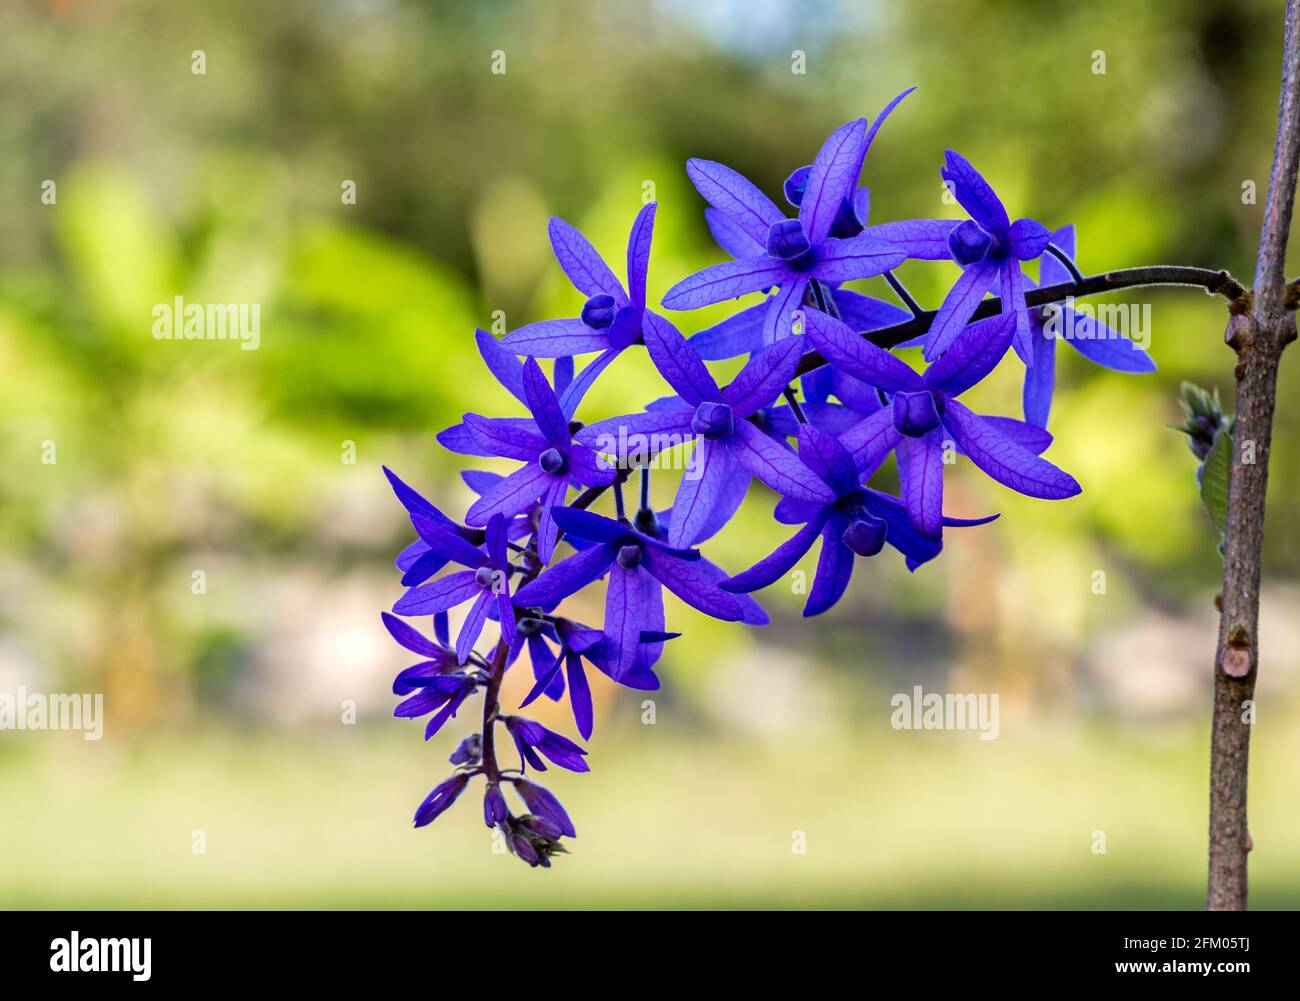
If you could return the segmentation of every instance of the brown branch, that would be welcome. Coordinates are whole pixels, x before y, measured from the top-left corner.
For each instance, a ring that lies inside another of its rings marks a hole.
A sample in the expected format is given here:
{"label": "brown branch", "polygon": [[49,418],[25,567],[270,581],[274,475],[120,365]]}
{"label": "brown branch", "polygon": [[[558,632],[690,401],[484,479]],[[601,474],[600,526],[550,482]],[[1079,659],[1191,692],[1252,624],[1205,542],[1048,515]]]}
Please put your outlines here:
{"label": "brown branch", "polygon": [[1261,233],[1254,288],[1249,310],[1231,317],[1225,338],[1238,355],[1236,411],[1232,433],[1233,452],[1224,536],[1224,561],[1220,627],[1215,660],[1210,781],[1208,908],[1215,910],[1244,910],[1247,903],[1247,858],[1252,845],[1247,826],[1247,787],[1250,732],[1254,717],[1254,693],[1258,662],[1258,621],[1266,489],[1279,360],[1284,346],[1296,337],[1294,306],[1284,269],[1300,154],[1300,0],[1289,0],[1286,10],[1281,91],[1275,148]]}

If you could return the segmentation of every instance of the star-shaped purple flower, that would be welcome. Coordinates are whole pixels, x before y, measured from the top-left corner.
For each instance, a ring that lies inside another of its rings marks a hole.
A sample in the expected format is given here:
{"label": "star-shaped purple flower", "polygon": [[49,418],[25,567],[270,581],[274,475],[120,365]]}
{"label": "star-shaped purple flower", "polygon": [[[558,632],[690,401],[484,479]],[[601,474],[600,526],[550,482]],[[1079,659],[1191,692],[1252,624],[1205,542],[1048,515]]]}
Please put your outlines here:
{"label": "star-shaped purple flower", "polygon": [[838,127],[825,142],[807,174],[796,219],[787,218],[783,211],[746,178],[720,163],[697,159],[688,160],[687,171],[701,195],[753,244],[731,241],[734,249],[747,252],[744,257],[708,268],[679,282],[664,295],[663,306],[677,310],[692,309],[776,286],[779,291],[768,301],[762,332],[763,343],[770,344],[789,336],[810,280],[834,283],[879,275],[905,261],[906,253],[886,241],[863,233],[844,240],[830,235],[845,200],[851,197],[866,149],[868,124],[861,118]]}
{"label": "star-shaped purple flower", "polygon": [[[857,556],[874,557],[887,542],[903,554],[911,570],[940,554],[942,542],[919,534],[911,524],[906,508],[897,498],[860,486],[859,473],[850,454],[834,436],[806,424],[799,430],[799,451],[807,466],[836,493],[836,500],[828,505],[786,500],[777,505],[777,520],[786,523],[804,523],[799,532],[751,568],[720,583],[727,591],[748,592],[769,586],[786,575],[820,536],[821,551],[815,576],[803,614],[812,617],[834,606],[847,588]],[[961,526],[984,524],[998,516],[974,520],[942,518],[942,525]]]}
{"label": "star-shaped purple flower", "polygon": [[665,629],[661,584],[700,612],[727,621],[741,621],[746,615],[740,603],[717,586],[718,577],[700,567],[699,551],[674,547],[632,526],[579,509],[563,507],[554,509],[555,519],[565,533],[595,543],[551,567],[520,589],[515,600],[521,606],[550,607],[609,572],[605,609],[604,644],[611,676],[618,682],[637,669],[643,632],[662,633]]}
{"label": "star-shaped purple flower", "polygon": [[548,320],[526,325],[506,334],[500,345],[520,355],[544,358],[557,358],[597,351],[602,353],[586,366],[560,397],[567,413],[571,413],[597,376],[626,348],[640,340],[646,308],[646,285],[657,202],[644,205],[632,224],[627,251],[627,290],[586,238],[570,224],[555,216],[548,223],[552,248],[561,267],[576,289],[589,297],[578,318]]}
{"label": "star-shaped purple flower", "polygon": [[413,514],[412,519],[423,541],[438,555],[469,569],[449,574],[431,583],[411,588],[393,607],[394,612],[407,617],[444,612],[473,598],[474,602],[457,638],[456,647],[457,661],[462,664],[467,661],[493,607],[500,622],[503,637],[512,638],[515,631],[515,618],[508,580],[514,571],[508,557],[505,519],[498,513],[487,521],[485,550],[471,544],[431,519]]}
{"label": "star-shaped purple flower", "polygon": [[1028,310],[1024,298],[1024,277],[1020,263],[1041,257],[1050,241],[1050,233],[1039,221],[1023,218],[1011,223],[1006,209],[987,181],[968,161],[950,149],[941,173],[956,199],[972,217],[951,230],[947,240],[953,257],[964,269],[935,316],[924,353],[931,362],[948,349],[966,325],[985,293],[998,283],[1003,311],[1014,317],[1014,345],[1025,364],[1032,365]]}
{"label": "star-shaped purple flower", "polygon": [[[1156,365],[1145,349],[1096,318],[1059,304],[1052,307],[1038,307],[1029,311],[1033,364],[1027,368],[1023,391],[1024,420],[1039,427],[1047,427],[1055,381],[1055,346],[1057,340],[1063,340],[1090,361],[1113,370],[1132,373],[1155,372]],[[1042,257],[1040,275],[1043,286],[1071,282],[1072,276],[1061,262],[1049,254]],[[1051,243],[1073,260],[1076,252],[1074,226],[1070,225],[1051,233]],[[1027,289],[1035,287],[1033,282],[1026,278]]]}
{"label": "star-shaped purple flower", "polygon": [[679,331],[664,319],[652,316],[646,326],[646,345],[658,371],[678,394],[679,403],[637,414],[604,420],[582,428],[577,440],[626,461],[629,453],[647,455],[695,440],[697,451],[677,490],[669,541],[673,546],[693,545],[725,487],[737,477],[753,475],[781,494],[808,500],[832,501],[828,488],[809,475],[797,458],[747,419],[772,402],[794,376],[806,342],[796,336],[770,345],[754,355],[728,387],[720,388]]}
{"label": "star-shaped purple flower", "polygon": [[528,358],[523,367],[523,394],[532,416],[531,420],[492,418],[467,413],[462,420],[471,437],[486,454],[525,461],[525,465],[486,490],[469,509],[465,518],[470,525],[482,525],[495,515],[511,516],[541,501],[537,530],[537,554],[544,563],[551,560],[558,534],[550,510],[563,502],[570,486],[575,481],[586,487],[610,485],[617,476],[616,470],[587,447],[573,442],[569,423],[549,383],[534,358]]}
{"label": "star-shaped purple flower", "polygon": [[930,539],[941,534],[945,430],[977,467],[995,480],[1025,495],[1059,500],[1081,492],[1074,478],[1037,455],[1052,441],[1046,431],[1013,420],[976,415],[955,398],[990,373],[1009,348],[1015,324],[1013,316],[1005,313],[969,326],[942,357],[921,375],[896,357],[824,314],[809,312],[806,335],[830,363],[892,395],[889,404],[840,437],[864,476],[876,468],[897,447],[902,494],[914,527]]}

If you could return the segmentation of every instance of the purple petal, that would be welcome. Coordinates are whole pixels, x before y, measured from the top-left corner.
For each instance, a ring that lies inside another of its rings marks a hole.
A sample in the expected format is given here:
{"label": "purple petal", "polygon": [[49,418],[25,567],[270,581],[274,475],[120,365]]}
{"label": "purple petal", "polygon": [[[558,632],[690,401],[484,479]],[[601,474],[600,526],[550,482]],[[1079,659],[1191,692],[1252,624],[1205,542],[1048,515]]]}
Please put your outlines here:
{"label": "purple petal", "polygon": [[904,437],[898,446],[899,472],[903,498],[913,525],[922,535],[934,539],[940,538],[942,531],[943,471],[943,447],[939,430],[935,429],[919,439]]}
{"label": "purple petal", "polygon": [[442,647],[429,640],[408,624],[387,612],[381,612],[381,618],[385,626],[394,640],[407,649],[423,656],[437,658],[447,653]]}
{"label": "purple petal", "polygon": [[753,355],[729,385],[721,391],[718,399],[731,407],[737,418],[747,417],[774,401],[793,379],[806,345],[802,338],[791,337],[770,345]]}
{"label": "purple petal", "polygon": [[839,440],[831,434],[809,425],[804,425],[799,430],[799,457],[811,470],[841,496],[851,492],[858,487],[858,475],[852,457]]}
{"label": "purple petal", "polygon": [[818,507],[814,518],[810,520],[793,536],[749,569],[722,582],[720,586],[726,591],[739,592],[750,592],[770,586],[785,576],[808,551],[822,529],[828,515],[826,508]]}
{"label": "purple petal", "polygon": [[956,396],[978,383],[995,368],[1010,346],[1014,328],[1014,318],[1005,313],[965,326],[944,354],[926,371],[923,380],[927,388],[938,390],[950,396]]}
{"label": "purple petal", "polygon": [[591,360],[561,393],[559,399],[561,409],[566,418],[571,418],[576,411],[580,402],[596,379],[620,353],[620,349],[610,348]]}
{"label": "purple petal", "polygon": [[847,290],[837,288],[832,295],[842,321],[855,332],[859,333],[905,322],[911,318],[910,312],[878,299]]}
{"label": "purple petal", "polygon": [[568,482],[566,477],[553,477],[544,497],[538,520],[537,554],[543,563],[549,563],[554,551],[558,538],[558,528],[553,515],[554,509],[563,504],[567,494]]}
{"label": "purple petal", "polygon": [[571,440],[567,419],[561,409],[554,392],[537,362],[531,357],[526,360],[524,367],[524,387],[526,402],[541,433],[551,444],[566,450]]}
{"label": "purple petal", "polygon": [[651,548],[645,548],[643,552],[643,565],[645,569],[671,591],[689,605],[706,614],[725,621],[737,621],[743,618],[744,612],[734,598],[720,589],[708,572],[700,568],[699,564],[678,559]]}
{"label": "purple petal", "polygon": [[1056,338],[1045,337],[1039,328],[1032,337],[1033,355],[1033,364],[1026,369],[1022,395],[1023,410],[1026,421],[1043,428],[1047,427],[1054,388]]}
{"label": "purple petal", "polygon": [[945,154],[946,164],[941,171],[941,176],[951,184],[954,197],[980,226],[993,236],[1005,236],[1010,228],[1010,221],[1004,206],[983,177],[967,160],[954,151],[948,149]]}
{"label": "purple petal", "polygon": [[[1040,274],[1041,284],[1045,286],[1073,282],[1073,277],[1065,266],[1053,255],[1048,253],[1043,255],[1040,264]],[[1072,259],[1076,258],[1074,225],[1068,225],[1051,233],[1050,242]]]}
{"label": "purple petal", "polygon": [[798,499],[831,503],[835,498],[830,488],[816,478],[811,472],[795,455],[760,431],[750,422],[742,420],[736,423],[735,433],[725,440],[732,453],[750,473],[778,493]]}
{"label": "purple petal", "polygon": [[786,218],[779,207],[742,175],[723,164],[701,159],[690,159],[686,166],[688,175],[703,198],[712,206],[721,212],[755,242],[765,247],[768,231],[772,224]]}
{"label": "purple petal", "polygon": [[637,611],[637,600],[639,593],[636,578],[641,573],[639,569],[630,571],[615,563],[610,567],[605,606],[604,631],[606,638],[606,648],[611,654],[611,675],[616,681],[634,669],[639,650],[641,626]]}
{"label": "purple petal", "polygon": [[952,434],[956,442],[978,467],[995,480],[1025,495],[1047,499],[1060,499],[1080,494],[1081,489],[1073,477],[1001,434],[995,426],[990,424],[955,400],[947,400],[944,407],[943,422]]}
{"label": "purple petal", "polygon": [[548,487],[551,477],[535,462],[530,462],[508,476],[477,500],[468,510],[466,516],[466,524],[483,526],[493,514],[514,515],[538,501]]}
{"label": "purple petal", "polygon": [[422,514],[446,525],[454,527],[454,523],[441,512],[429,501],[403,481],[385,465],[383,471],[400,503],[412,514]]}
{"label": "purple petal", "polygon": [[854,554],[841,539],[847,524],[847,518],[841,514],[837,514],[828,520],[821,534],[821,550],[815,575],[803,613],[806,618],[822,613],[834,605],[844,593],[850,580],[854,563]]}
{"label": "purple petal", "polygon": [[840,436],[841,444],[849,451],[860,474],[864,476],[874,472],[898,443],[902,436],[894,426],[891,408],[882,408],[866,418],[854,427]]}
{"label": "purple petal", "polygon": [[482,358],[493,375],[503,387],[522,403],[524,403],[523,384],[523,369],[522,364],[511,350],[503,347],[493,335],[481,329],[476,329],[475,334],[476,343]]}
{"label": "purple petal", "polygon": [[464,425],[476,443],[490,455],[524,461],[534,461],[547,446],[547,440],[538,433],[536,423],[530,418],[487,418],[473,413],[464,415]]}
{"label": "purple petal", "polygon": [[865,228],[864,234],[887,241],[906,253],[907,258],[921,260],[951,260],[951,254],[948,244],[948,237],[952,229],[959,224],[957,220],[932,219],[928,220],[910,220],[879,224]]}
{"label": "purple petal", "polygon": [[704,212],[706,223],[718,246],[734,258],[752,257],[765,253],[765,242],[756,241],[741,227],[719,209],[708,207]]}
{"label": "purple petal", "polygon": [[617,470],[614,465],[591,450],[580,445],[570,446],[568,461],[573,478],[585,487],[608,486],[617,478]]}
{"label": "purple petal", "polygon": [[808,276],[801,274],[790,274],[785,282],[768,301],[768,311],[764,318],[762,333],[762,344],[770,345],[793,336],[793,324],[802,307],[803,298],[809,282]]}
{"label": "purple petal", "polygon": [[752,481],[751,476],[735,462],[728,449],[722,449],[727,455],[726,461],[731,473],[723,477],[720,491],[714,504],[705,518],[695,540],[697,545],[710,539],[728,523],[744,501]]}
{"label": "purple petal", "polygon": [[827,239],[818,248],[817,261],[812,270],[812,277],[831,282],[841,282],[880,275],[904,262],[908,257],[903,250],[881,239],[864,233],[848,239]]}
{"label": "purple petal", "polygon": [[789,279],[791,270],[786,262],[764,254],[714,265],[684,279],[668,290],[662,301],[663,306],[676,310],[689,310],[778,286]]}
{"label": "purple petal", "polygon": [[569,688],[570,707],[573,713],[576,727],[583,738],[589,740],[593,731],[594,717],[592,698],[585,672],[582,666],[581,658],[575,653],[568,653],[565,658]]}
{"label": "purple petal", "polygon": [[643,206],[635,219],[630,232],[627,255],[627,271],[630,297],[633,305],[643,309],[645,305],[648,267],[657,203],[652,202]]}
{"label": "purple petal", "polygon": [[1017,353],[1028,367],[1032,365],[1032,349],[1028,311],[1024,299],[1024,278],[1020,262],[1014,257],[1007,257],[1002,263],[1000,276],[1001,306],[1002,313],[1013,315],[1015,324],[1013,342]]}
{"label": "purple petal", "polygon": [[467,660],[482,631],[487,618],[488,608],[495,596],[487,591],[482,591],[473,604],[457,638],[456,652],[459,663],[464,664]]}
{"label": "purple petal", "polygon": [[505,478],[501,474],[479,470],[466,470],[461,472],[461,478],[474,493],[481,495]]}
{"label": "purple petal", "polygon": [[585,549],[545,570],[537,578],[520,588],[515,594],[515,603],[521,607],[552,607],[560,601],[603,575],[615,558],[617,549],[607,544]]}
{"label": "purple petal", "polygon": [[658,316],[647,314],[645,329],[646,346],[658,371],[679,395],[692,406],[718,399],[719,389],[703,362],[673,325]]}
{"label": "purple petal", "polygon": [[672,408],[610,418],[585,426],[575,436],[578,442],[603,454],[616,456],[621,464],[630,456],[648,459],[661,452],[694,440],[696,433],[692,430],[693,408],[683,409]]}
{"label": "purple petal", "polygon": [[410,589],[405,595],[394,604],[393,610],[396,614],[408,616],[435,614],[455,607],[481,591],[473,570],[457,571],[431,583]]}
{"label": "purple petal", "polygon": [[1134,373],[1145,373],[1155,371],[1156,366],[1145,349],[1094,317],[1063,307],[1060,328],[1067,336],[1063,338],[1077,351],[1092,362],[1113,370]]}
{"label": "purple petal", "polygon": [[622,542],[632,533],[629,527],[619,522],[583,509],[565,507],[557,509],[556,514],[557,520],[563,530],[568,534],[595,542]]}
{"label": "purple petal", "polygon": [[557,319],[537,322],[523,326],[506,335],[498,344],[518,354],[541,358],[558,358],[602,350],[610,346],[607,333],[591,329],[579,319]]}
{"label": "purple petal", "polygon": [[482,566],[487,562],[488,558],[484,552],[457,534],[448,530],[441,524],[420,514],[412,514],[411,519],[417,532],[433,554],[472,569]]}
{"label": "purple petal", "polygon": [[[496,453],[483,445],[479,441],[470,431],[468,427],[463,422],[444,429],[435,436],[438,443],[448,450],[457,454],[490,457],[494,457]],[[515,419],[528,422],[529,425],[533,424],[530,418]]]}
{"label": "purple petal", "polygon": [[681,478],[672,509],[671,525],[667,538],[669,544],[674,547],[688,548],[697,541],[711,510],[716,504],[727,478],[735,476],[735,463],[728,448],[720,442],[700,437],[691,465]]}
{"label": "purple petal", "polygon": [[603,292],[613,297],[620,306],[628,304],[628,298],[620,283],[608,266],[587,240],[575,227],[558,217],[552,217],[549,222],[549,235],[556,258],[566,275],[577,289],[585,295],[590,296]]}
{"label": "purple petal", "polygon": [[912,392],[922,386],[922,378],[911,367],[887,351],[873,344],[843,323],[826,314],[810,310],[805,315],[805,329],[807,338],[829,363],[859,379],[891,392],[903,390]]}
{"label": "purple petal", "polygon": [[813,162],[799,210],[799,218],[811,244],[817,246],[827,237],[843,202],[852,192],[862,165],[867,124],[864,118],[841,125],[826,140]]}
{"label": "purple petal", "polygon": [[946,350],[961,332],[996,278],[998,271],[998,262],[987,258],[966,268],[949,291],[931,324],[929,341],[923,353],[927,361],[933,361]]}
{"label": "purple petal", "polygon": [[1040,454],[1050,446],[1053,440],[1053,435],[1043,428],[1033,424],[1007,417],[984,415],[980,418],[987,424],[992,425],[996,432],[1035,454]]}
{"label": "purple petal", "polygon": [[764,323],[769,314],[771,298],[763,302],[744,309],[714,326],[701,331],[689,338],[688,343],[701,359],[708,361],[724,360],[755,351],[762,347]]}

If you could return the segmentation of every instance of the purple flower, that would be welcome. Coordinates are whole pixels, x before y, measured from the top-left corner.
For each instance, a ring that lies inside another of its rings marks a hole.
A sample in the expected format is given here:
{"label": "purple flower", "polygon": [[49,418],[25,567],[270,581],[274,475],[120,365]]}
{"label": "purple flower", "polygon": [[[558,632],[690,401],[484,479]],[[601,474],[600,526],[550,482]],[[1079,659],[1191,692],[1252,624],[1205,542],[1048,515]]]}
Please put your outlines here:
{"label": "purple flower", "polygon": [[457,638],[456,651],[458,662],[462,664],[468,659],[489,615],[489,609],[494,606],[501,625],[502,637],[512,638],[515,630],[515,618],[508,581],[514,569],[509,562],[504,518],[498,513],[488,520],[486,532],[486,551],[477,548],[430,519],[417,515],[411,516],[423,541],[435,552],[447,560],[468,568],[445,576],[431,583],[411,588],[393,607],[394,613],[410,616],[443,612],[473,598],[474,602]]}
{"label": "purple flower", "polygon": [[549,320],[523,326],[506,335],[500,344],[517,354],[545,358],[560,357],[598,351],[602,353],[587,366],[562,394],[565,413],[570,415],[591,384],[618,354],[641,339],[646,306],[646,281],[657,204],[652,202],[642,207],[632,225],[627,250],[627,291],[585,237],[574,227],[556,216],[549,221],[549,233],[554,253],[563,270],[578,291],[589,297],[578,318]]}
{"label": "purple flower", "polygon": [[578,772],[585,772],[590,769],[584,759],[587,752],[577,744],[534,721],[516,716],[507,716],[502,718],[517,747],[523,764],[532,766],[535,770],[542,771],[548,770],[538,753],[559,767]]}
{"label": "purple flower", "polygon": [[506,821],[509,815],[508,805],[498,783],[489,782],[486,787],[484,799],[484,817],[485,825],[491,829]]}
{"label": "purple flower", "polygon": [[999,284],[1003,312],[1014,316],[1014,341],[1017,352],[1027,365],[1032,365],[1028,310],[1024,298],[1024,278],[1020,263],[1041,257],[1051,237],[1043,224],[1027,218],[1011,222],[1005,208],[985,179],[962,156],[948,149],[942,175],[957,200],[972,217],[951,230],[947,242],[954,258],[964,269],[934,318],[924,356],[931,362],[949,348],[965,326],[984,295],[995,283]]}
{"label": "purple flower", "polygon": [[[768,297],[763,302],[745,309],[709,328],[704,329],[691,337],[688,342],[702,360],[709,361],[723,360],[760,350],[765,344],[763,331],[773,297]],[[906,321],[912,317],[910,313],[891,304],[853,291],[836,288],[828,292],[842,319],[856,331],[867,332]]]}
{"label": "purple flower", "polygon": [[416,811],[413,825],[418,828],[429,824],[451,806],[465,789],[469,779],[468,773],[461,772],[447,779],[432,790]]}
{"label": "purple flower", "polygon": [[679,396],[679,403],[640,414],[608,419],[583,428],[576,438],[626,462],[630,455],[648,455],[695,440],[694,468],[683,475],[673,507],[675,514],[668,541],[675,546],[689,546],[697,540],[717,506],[720,493],[737,478],[753,475],[779,493],[807,500],[832,501],[828,489],[812,477],[792,453],[774,441],[747,419],[776,398],[794,375],[805,345],[803,338],[792,338],[770,345],[755,355],[726,389],[720,389],[705,366],[675,327],[655,316],[647,324],[646,345],[657,368]]}
{"label": "purple flower", "polygon": [[892,354],[874,345],[831,317],[809,312],[806,334],[828,362],[892,395],[889,404],[840,437],[860,472],[867,476],[897,447],[902,494],[914,528],[929,538],[938,539],[941,533],[944,454],[943,430],[986,475],[1025,495],[1059,500],[1081,492],[1075,479],[1037,455],[1052,441],[1046,431],[1013,420],[976,415],[955,398],[987,375],[1008,350],[1015,325],[1012,314],[1003,314],[971,325],[922,376]]}
{"label": "purple flower", "polygon": [[[745,253],[736,260],[712,266],[679,282],[664,295],[663,306],[679,310],[692,309],[776,286],[778,291],[767,303],[761,342],[769,345],[788,336],[810,280],[834,283],[879,275],[906,260],[906,252],[878,237],[862,234],[843,240],[830,235],[845,201],[851,199],[868,141],[866,119],[857,119],[836,129],[821,148],[801,188],[798,219],[791,219],[744,176],[719,163],[697,159],[688,160],[687,173],[705,200],[726,219],[720,228],[717,216],[712,217],[715,233],[725,233],[720,241],[729,251]],[[728,238],[730,233],[744,233],[750,244]]]}
{"label": "purple flower", "polygon": [[[538,619],[521,620],[521,635],[530,623],[528,642],[532,656],[536,683],[519,706],[525,708],[543,694],[558,700],[568,690],[571,710],[579,733],[585,739],[590,739],[594,726],[594,713],[590,688],[583,663],[584,658],[613,679],[613,673],[604,654],[604,634],[600,631],[560,617],[548,622]],[[621,678],[614,679],[626,687],[641,690],[656,690],[661,683],[650,667],[658,655],[658,649],[646,649],[655,645],[643,643],[635,667]],[[544,636],[559,642],[559,652],[552,652]]]}
{"label": "purple flower", "polygon": [[462,739],[449,758],[450,763],[457,765],[466,765],[470,766],[478,764],[482,754],[482,739],[481,734],[475,733]]}
{"label": "purple flower", "polygon": [[[1092,316],[1079,313],[1063,304],[1052,307],[1040,307],[1030,310],[1030,325],[1033,364],[1027,368],[1023,392],[1024,420],[1039,427],[1047,427],[1055,380],[1055,345],[1058,338],[1063,340],[1090,361],[1113,370],[1134,373],[1155,372],[1156,366],[1145,349]],[[1063,264],[1049,253],[1042,258],[1040,274],[1043,286],[1070,282],[1073,278]],[[1051,243],[1073,259],[1075,255],[1075,232],[1072,224],[1051,234]],[[1027,288],[1035,287],[1032,281],[1025,279]]]}
{"label": "purple flower", "polygon": [[588,448],[573,443],[570,426],[551,387],[534,358],[529,357],[523,367],[523,393],[532,417],[531,422],[466,414],[463,421],[471,436],[487,454],[525,461],[525,465],[486,490],[467,512],[466,519],[471,525],[482,525],[496,515],[511,516],[542,501],[537,529],[537,554],[544,563],[550,560],[558,535],[550,510],[564,501],[570,486],[575,481],[585,486],[607,486],[618,473]]}
{"label": "purple flower", "polygon": [[[822,613],[836,603],[848,586],[856,556],[875,556],[887,542],[904,554],[910,570],[938,555],[943,543],[919,534],[911,524],[906,508],[897,498],[859,486],[859,474],[850,454],[834,436],[806,424],[799,430],[799,451],[806,464],[836,493],[836,501],[825,505],[785,499],[777,505],[776,518],[783,523],[804,523],[793,537],[751,568],[720,583],[727,591],[746,592],[769,586],[787,574],[820,536],[821,551],[814,579],[803,614],[808,617]],[[942,525],[957,526],[984,524],[998,515],[976,520],[942,518]]]}
{"label": "purple flower", "polygon": [[515,789],[532,813],[549,821],[565,836],[576,837],[575,828],[565,810],[558,800],[550,791],[523,778],[513,780]]}
{"label": "purple flower", "polygon": [[638,669],[642,632],[661,632],[665,629],[661,585],[698,610],[725,621],[743,620],[745,611],[733,596],[721,591],[713,574],[699,567],[700,554],[694,550],[676,548],[629,525],[582,510],[557,507],[554,517],[566,533],[596,544],[556,564],[520,589],[515,599],[523,606],[553,607],[563,599],[608,573],[603,646],[611,676],[619,682]]}

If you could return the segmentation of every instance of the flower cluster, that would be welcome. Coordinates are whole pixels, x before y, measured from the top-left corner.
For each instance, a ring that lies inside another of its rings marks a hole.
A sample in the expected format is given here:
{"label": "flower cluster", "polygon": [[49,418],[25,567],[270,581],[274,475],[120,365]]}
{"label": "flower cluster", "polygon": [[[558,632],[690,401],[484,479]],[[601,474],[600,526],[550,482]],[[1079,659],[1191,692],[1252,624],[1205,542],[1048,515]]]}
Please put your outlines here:
{"label": "flower cluster", "polygon": [[[515,460],[521,466],[507,475],[471,470],[462,476],[478,497],[459,524],[386,469],[417,536],[396,560],[406,592],[382,619],[396,642],[423,659],[396,676],[397,717],[427,717],[428,740],[477,692],[483,694],[482,729],[461,741],[449,759],[457,770],[430,793],[414,815],[417,828],[440,816],[478,776],[484,779],[483,819],[525,863],[546,867],[576,830],[556,796],[526,776],[549,769],[589,770],[582,745],[500,705],[501,678],[526,650],[534,682],[519,711],[541,698],[568,700],[578,734],[589,740],[594,726],[589,667],[630,688],[652,691],[660,685],[654,669],[668,641],[663,588],[709,617],[761,626],[768,618],[750,594],[782,579],[818,540],[821,548],[804,615],[825,613],[844,595],[856,562],[892,546],[913,570],[941,553],[944,528],[984,524],[943,514],[944,471],[957,453],[1000,484],[1031,497],[1062,500],[1081,491],[1075,479],[1041,456],[1053,439],[1046,429],[1054,381],[1053,305],[1030,308],[1023,264],[1039,260],[1042,284],[1064,286],[1077,276],[1073,230],[1010,217],[988,182],[966,159],[949,150],[940,175],[969,218],[868,223],[869,192],[857,182],[879,127],[910,90],[896,97],[871,124],[861,118],[834,129],[810,165],[793,170],[783,187],[791,216],[742,175],[720,163],[691,159],[686,171],[706,203],[705,222],[730,259],[677,282],[662,299],[667,310],[688,310],[759,292],[765,298],[689,339],[645,301],[656,205],[644,205],[631,225],[625,285],[576,228],[553,218],[549,235],[559,265],[584,300],[576,318],[545,320],[496,337],[477,330],[477,346],[490,372],[527,412],[521,416],[468,415],[437,438],[451,452]],[[743,502],[755,479],[775,495],[774,519],[798,531],[752,566],[733,575],[705,559],[698,547],[725,526]],[[648,402],[643,411],[585,423],[576,417],[593,382],[628,350],[644,350],[675,395]],[[975,413],[959,400],[1013,350],[1025,367],[1023,420]],[[1083,332],[1071,345],[1099,364],[1133,373],[1154,368],[1144,351],[1090,317],[1075,315],[1067,328]],[[892,272],[908,259],[954,262],[962,271],[936,312],[923,312]],[[651,466],[668,449],[693,449],[670,508],[656,512],[650,503]],[[561,611],[566,598],[604,579],[604,618],[599,626],[577,622]],[[922,320],[927,332],[897,346],[921,351],[922,370],[877,343],[888,328]],[[904,305],[900,307],[845,287],[883,274]],[[704,362],[745,356],[749,359],[729,385],[720,386]],[[869,485],[891,454],[897,463],[898,497]],[[513,743],[519,764],[503,768],[496,751],[503,735]],[[433,616],[433,639],[396,617]],[[447,612],[469,605],[453,643]],[[623,487],[636,476],[640,502],[629,510]],[[610,498],[612,518],[590,508]],[[553,359],[550,378],[537,359]],[[996,313],[984,299],[997,292]],[[578,370],[574,356],[593,356]]]}

